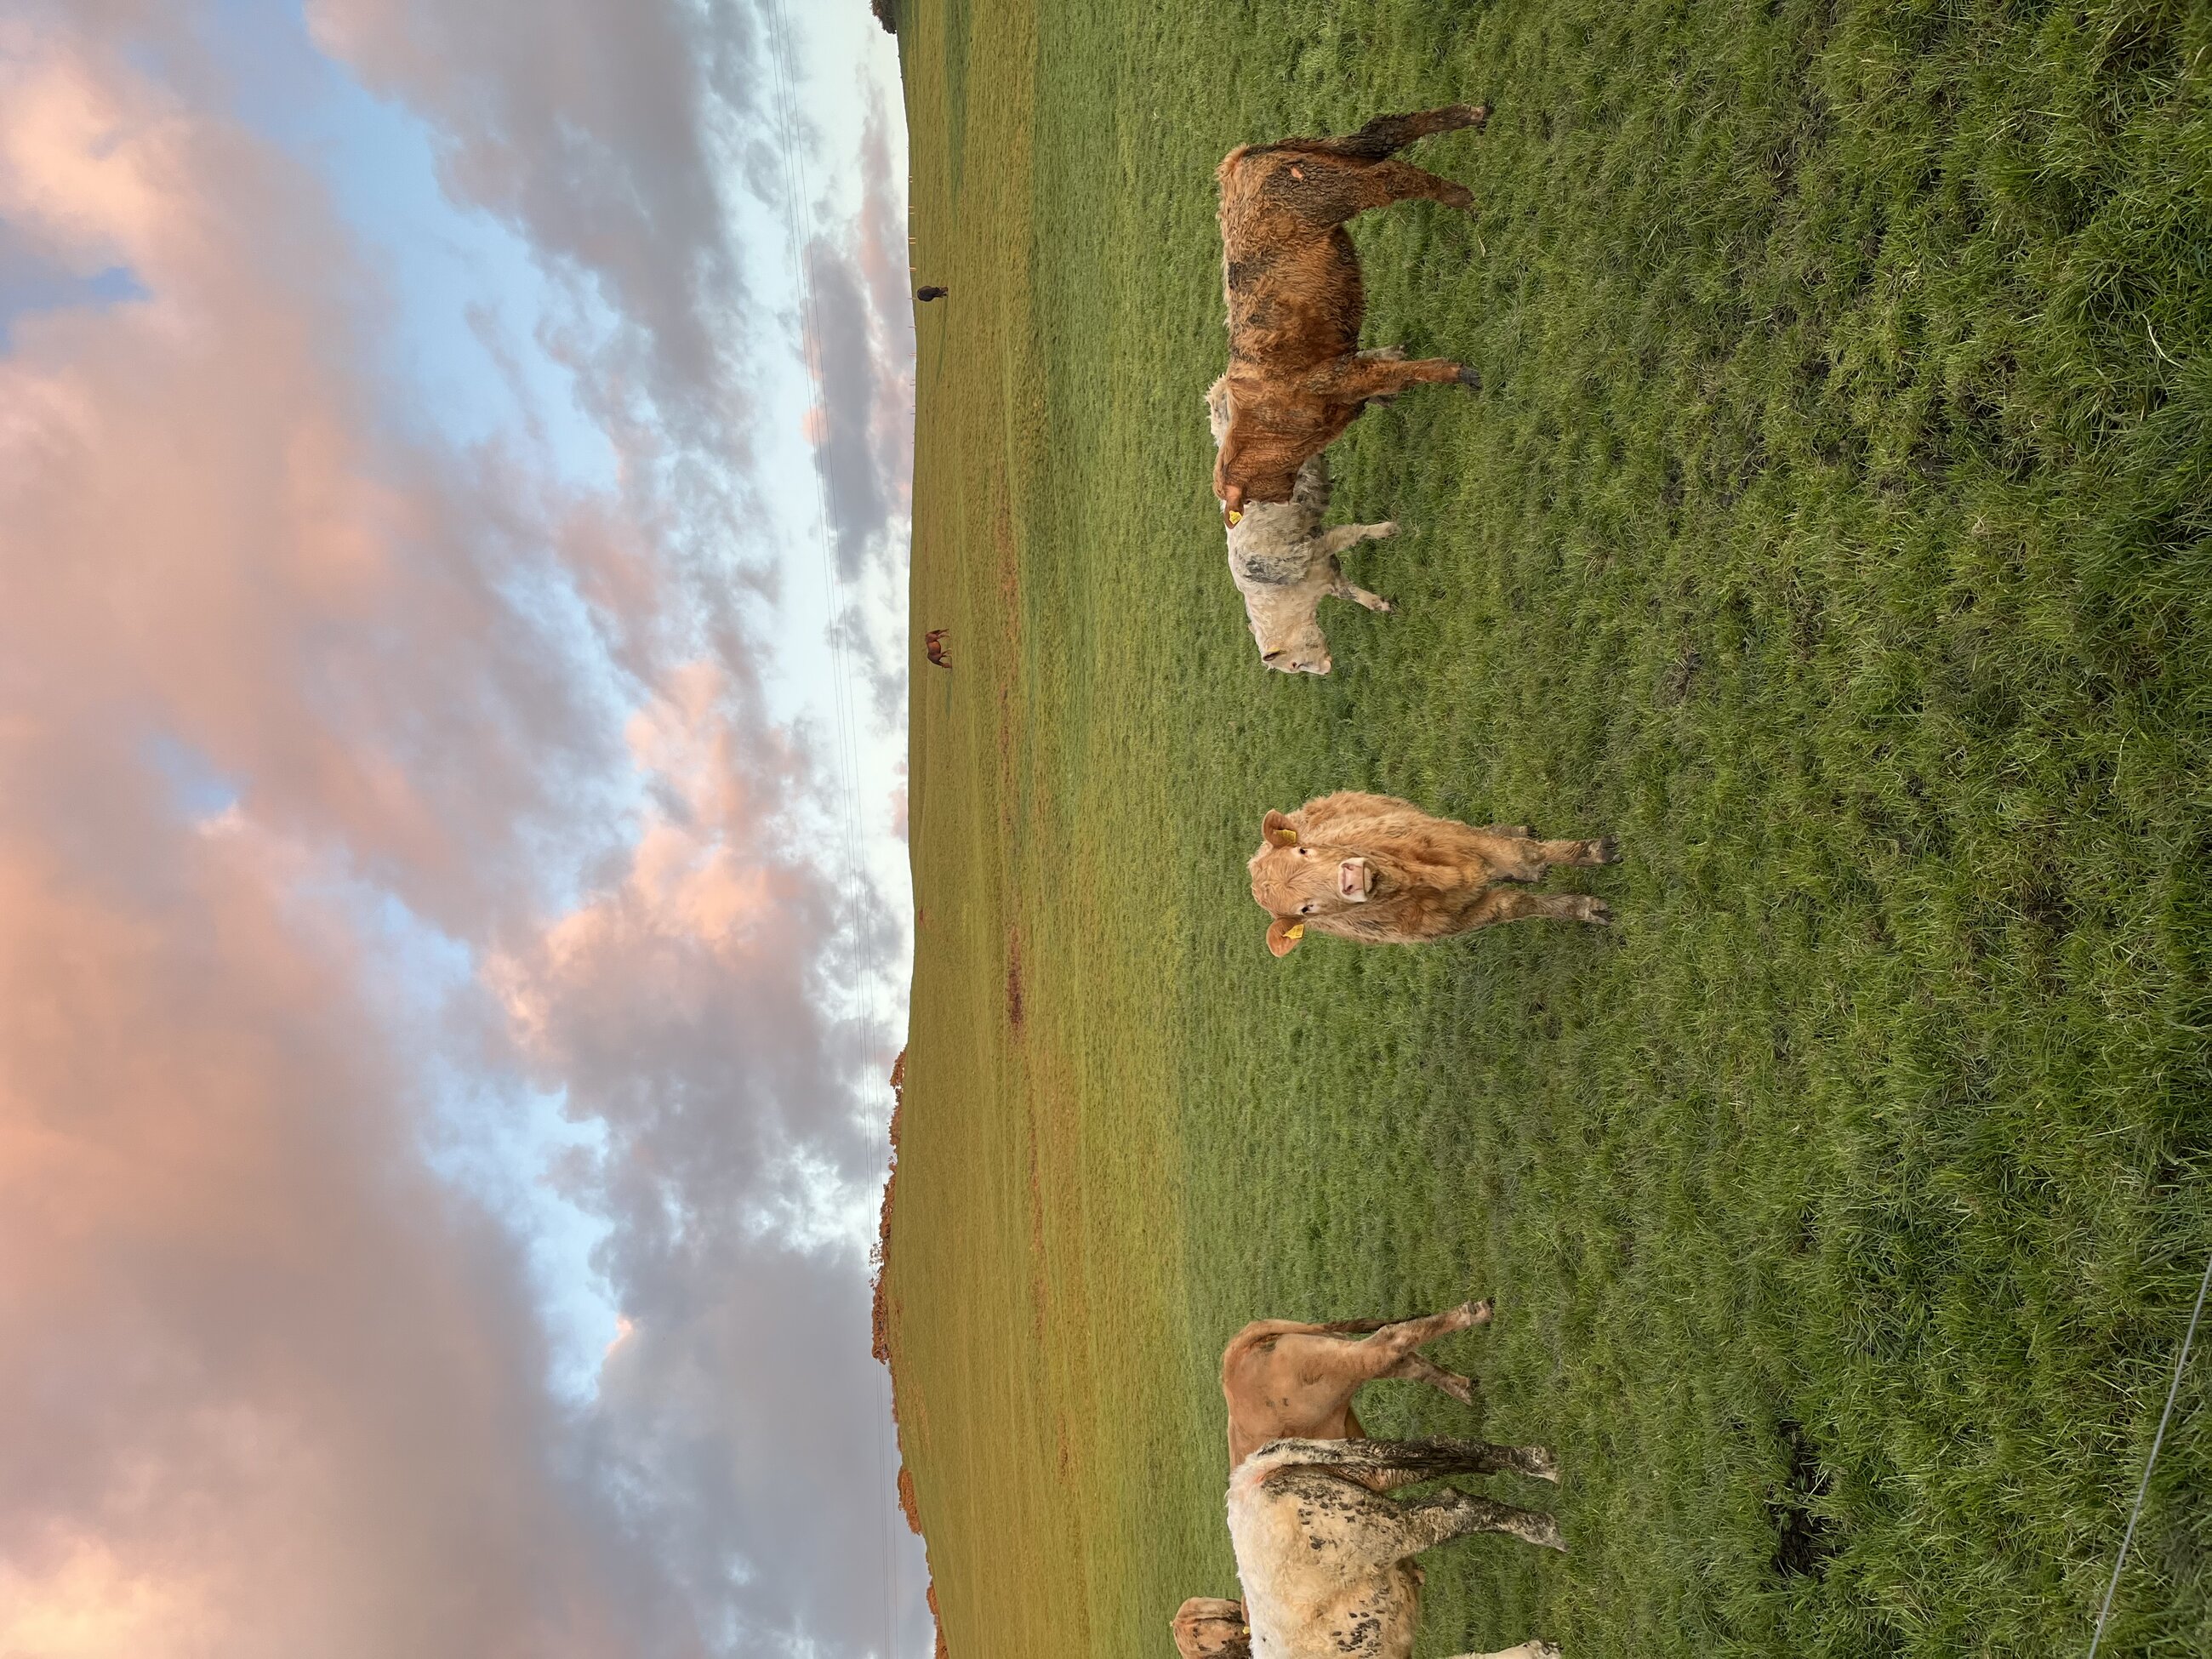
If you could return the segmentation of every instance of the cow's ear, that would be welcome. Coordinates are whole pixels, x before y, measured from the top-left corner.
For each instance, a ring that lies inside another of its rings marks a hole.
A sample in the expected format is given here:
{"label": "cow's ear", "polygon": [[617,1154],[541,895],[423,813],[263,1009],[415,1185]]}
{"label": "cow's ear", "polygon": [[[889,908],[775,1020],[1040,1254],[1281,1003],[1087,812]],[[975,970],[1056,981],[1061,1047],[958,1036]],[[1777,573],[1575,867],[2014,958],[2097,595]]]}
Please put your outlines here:
{"label": "cow's ear", "polygon": [[1278,958],[1286,956],[1295,948],[1305,932],[1305,923],[1278,916],[1272,921],[1267,933],[1267,943],[1272,955]]}
{"label": "cow's ear", "polygon": [[1296,825],[1289,817],[1279,811],[1269,810],[1263,818],[1263,838],[1272,845],[1282,847],[1293,847],[1298,844],[1299,836]]}

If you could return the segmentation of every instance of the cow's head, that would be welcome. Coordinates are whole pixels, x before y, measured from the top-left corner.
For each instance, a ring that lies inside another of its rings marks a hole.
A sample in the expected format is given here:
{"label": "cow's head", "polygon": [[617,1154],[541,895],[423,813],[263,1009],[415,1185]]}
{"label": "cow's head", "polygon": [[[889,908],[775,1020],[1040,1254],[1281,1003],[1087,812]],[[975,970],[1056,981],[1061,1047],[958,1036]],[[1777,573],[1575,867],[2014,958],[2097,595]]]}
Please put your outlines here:
{"label": "cow's head", "polygon": [[1263,846],[1249,862],[1253,897],[1272,917],[1267,935],[1268,948],[1278,958],[1289,953],[1304,936],[1308,919],[1343,914],[1373,899],[1383,886],[1384,875],[1374,861],[1353,848],[1309,844],[1294,817],[1270,810],[1263,818]]}
{"label": "cow's head", "polygon": [[1176,1644],[1182,1659],[1250,1659],[1250,1637],[1241,1601],[1210,1597],[1191,1597],[1182,1604],[1171,1624]]}
{"label": "cow's head", "polygon": [[1264,664],[1269,669],[1287,673],[1329,674],[1334,662],[1316,615],[1310,615],[1294,628],[1275,635],[1264,635],[1256,625],[1252,629]]}
{"label": "cow's head", "polygon": [[1213,475],[1213,493],[1222,505],[1224,526],[1232,529],[1242,520],[1248,495],[1244,483],[1233,481],[1242,445],[1230,437],[1235,404],[1224,374],[1208,389],[1207,400],[1210,428],[1218,449]]}

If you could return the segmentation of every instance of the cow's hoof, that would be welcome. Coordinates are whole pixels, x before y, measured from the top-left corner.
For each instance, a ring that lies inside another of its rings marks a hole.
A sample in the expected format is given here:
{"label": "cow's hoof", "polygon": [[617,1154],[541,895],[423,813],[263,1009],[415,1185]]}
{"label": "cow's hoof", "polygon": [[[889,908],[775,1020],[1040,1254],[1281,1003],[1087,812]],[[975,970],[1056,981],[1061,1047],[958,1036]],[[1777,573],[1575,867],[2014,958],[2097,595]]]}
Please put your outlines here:
{"label": "cow's hoof", "polygon": [[1583,908],[1583,920],[1592,924],[1609,924],[1613,919],[1613,914],[1608,906],[1602,901],[1593,897],[1586,900]]}
{"label": "cow's hoof", "polygon": [[1480,390],[1483,383],[1480,372],[1472,366],[1462,364],[1458,368],[1455,378],[1458,383],[1472,390]]}
{"label": "cow's hoof", "polygon": [[1609,865],[1620,863],[1622,857],[1618,838],[1608,836],[1598,839],[1591,843],[1595,864]]}
{"label": "cow's hoof", "polygon": [[1526,1650],[1528,1659],[1561,1659],[1562,1650],[1555,1644],[1541,1639],[1528,1643]]}
{"label": "cow's hoof", "polygon": [[1530,1476],[1557,1485],[1559,1481],[1560,1476],[1556,1455],[1547,1448],[1532,1447],[1527,1449],[1529,1466],[1525,1472]]}
{"label": "cow's hoof", "polygon": [[1370,539],[1379,539],[1395,537],[1401,533],[1401,526],[1395,521],[1385,521],[1371,526]]}
{"label": "cow's hoof", "polygon": [[1479,129],[1485,125],[1491,110],[1486,102],[1468,106],[1462,106],[1466,111],[1470,126]]}
{"label": "cow's hoof", "polygon": [[1547,1515],[1535,1517],[1524,1535],[1528,1542],[1543,1547],[1553,1549],[1563,1553],[1567,1553],[1567,1546],[1556,1517]]}
{"label": "cow's hoof", "polygon": [[1455,1310],[1462,1319],[1462,1329],[1486,1326],[1492,1322],[1494,1313],[1494,1304],[1489,1297],[1464,1303]]}
{"label": "cow's hoof", "polygon": [[1439,198],[1443,205],[1462,210],[1472,211],[1475,204],[1475,199],[1472,191],[1463,185],[1455,185]]}
{"label": "cow's hoof", "polygon": [[1470,1378],[1454,1373],[1441,1372],[1437,1380],[1437,1386],[1462,1404],[1472,1407],[1476,1403],[1475,1386]]}

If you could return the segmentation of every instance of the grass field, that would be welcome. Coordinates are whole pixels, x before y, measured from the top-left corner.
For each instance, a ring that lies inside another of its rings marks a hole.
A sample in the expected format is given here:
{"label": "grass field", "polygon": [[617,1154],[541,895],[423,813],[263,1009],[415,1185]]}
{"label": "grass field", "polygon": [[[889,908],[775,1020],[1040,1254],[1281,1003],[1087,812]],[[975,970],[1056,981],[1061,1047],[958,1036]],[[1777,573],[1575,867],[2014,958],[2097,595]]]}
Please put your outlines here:
{"label": "grass field", "polygon": [[[1498,1324],[1441,1350],[1484,1382],[1482,1417],[1402,1384],[1370,1389],[1369,1425],[1547,1441],[1563,1455],[1565,1559],[1486,1538],[1431,1555],[1423,1655],[1553,1637],[1572,1656],[2057,1655],[2084,1651],[2212,1233],[2212,9],[2205,6],[1419,0],[909,0],[902,20],[918,271],[952,296],[921,312],[913,624],[949,628],[956,671],[914,670],[911,830],[920,923],[901,1170],[886,1279],[902,1431],[954,1659],[1170,1654],[1165,1620],[1187,1593],[1232,1593],[1217,1354],[1248,1317],[1411,1312],[1494,1293]],[[1200,395],[1224,356],[1212,168],[1230,146],[1467,98],[1494,104],[1487,132],[1430,140],[1410,157],[1475,189],[1474,216],[1410,204],[1357,223],[1371,296],[1367,339],[1477,363],[1486,391],[1420,390],[1363,419],[1335,452],[1338,519],[1398,518],[1412,532],[1346,561],[1398,613],[1327,612],[1339,671],[1325,682],[1263,673],[1224,568]],[[1613,903],[1613,930],[1527,924],[1412,951],[1316,940],[1273,962],[1243,876],[1262,811],[1343,786],[1388,790],[1454,815],[1622,837],[1627,864],[1572,878]],[[2106,1653],[2212,1652],[2212,1356],[2185,1386]]]}

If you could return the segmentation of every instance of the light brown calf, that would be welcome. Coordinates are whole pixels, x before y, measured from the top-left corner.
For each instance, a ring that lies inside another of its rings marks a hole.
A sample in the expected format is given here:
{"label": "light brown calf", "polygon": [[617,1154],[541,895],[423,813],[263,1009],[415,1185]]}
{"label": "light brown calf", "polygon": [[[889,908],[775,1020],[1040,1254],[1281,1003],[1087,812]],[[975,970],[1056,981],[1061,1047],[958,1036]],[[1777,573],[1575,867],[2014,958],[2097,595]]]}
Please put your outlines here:
{"label": "light brown calf", "polygon": [[1419,1354],[1418,1349],[1448,1334],[1490,1323],[1492,1305],[1486,1299],[1431,1316],[1400,1321],[1363,1320],[1315,1324],[1281,1320],[1254,1321],[1236,1335],[1224,1351],[1221,1370],[1232,1468],[1267,1442],[1282,1438],[1338,1439],[1364,1437],[1352,1407],[1353,1396],[1364,1382],[1384,1379],[1421,1381],[1467,1404],[1474,1403],[1474,1386],[1467,1377],[1439,1368]]}
{"label": "light brown calf", "polygon": [[1601,923],[1611,920],[1609,908],[1595,896],[1508,891],[1508,886],[1536,883],[1555,866],[1596,866],[1618,862],[1620,856],[1614,839],[1539,841],[1526,824],[1475,827],[1432,816],[1401,799],[1354,792],[1340,792],[1308,803],[1291,814],[1270,810],[1263,819],[1263,845],[1249,861],[1253,898],[1270,915],[1267,946],[1279,957],[1293,950],[1308,928],[1364,943],[1413,943],[1437,939],[1515,919],[1545,917]]}

